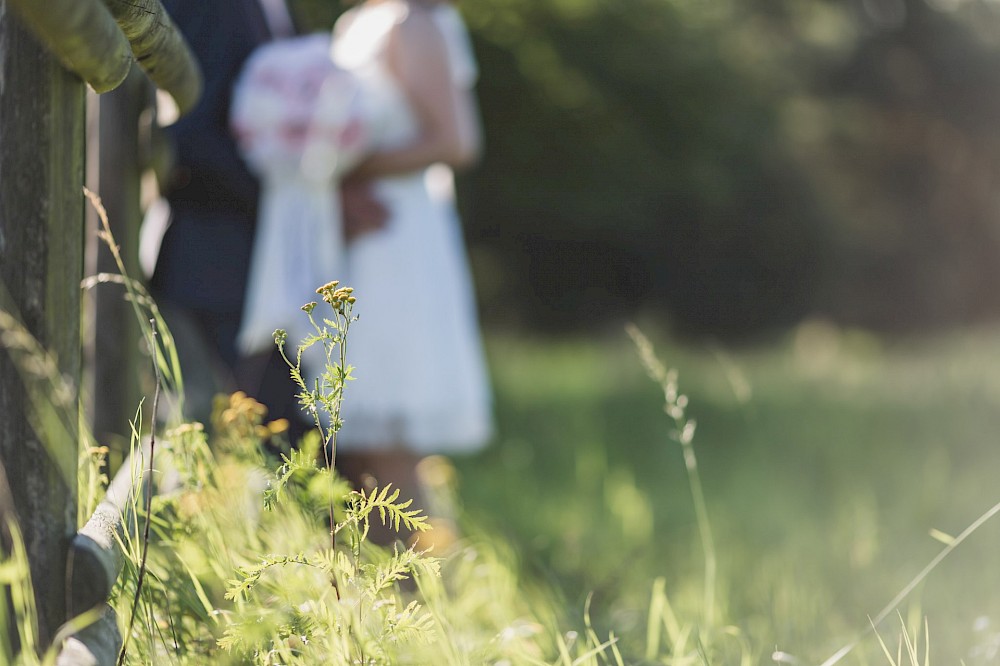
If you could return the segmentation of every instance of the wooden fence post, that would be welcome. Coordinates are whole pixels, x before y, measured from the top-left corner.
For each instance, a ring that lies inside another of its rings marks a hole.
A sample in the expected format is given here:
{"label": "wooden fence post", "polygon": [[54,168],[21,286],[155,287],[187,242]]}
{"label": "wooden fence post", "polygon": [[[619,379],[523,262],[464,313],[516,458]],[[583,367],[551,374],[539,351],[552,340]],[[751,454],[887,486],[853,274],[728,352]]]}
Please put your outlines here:
{"label": "wooden fence post", "polygon": [[[100,196],[108,216],[109,224],[130,276],[136,279],[142,278],[138,263],[139,234],[141,222],[140,179],[146,156],[141,154],[144,148],[140,130],[142,114],[152,96],[152,89],[140,71],[134,69],[120,87],[93,100],[88,152],[88,187]],[[140,389],[139,342],[141,331],[131,306],[125,299],[125,287],[115,284],[100,284],[85,294],[85,324],[84,335],[86,393],[90,399],[88,419],[97,443],[111,447],[115,454],[127,455],[130,435],[129,421],[133,418],[141,396]],[[102,273],[118,273],[118,268],[108,247],[96,234],[101,225],[94,210],[88,206],[85,266],[87,276]]]}
{"label": "wooden fence post", "polygon": [[[62,68],[26,29],[9,8],[7,0],[0,0],[0,279],[11,298],[1,306],[14,309],[30,332],[57,357],[60,371],[76,386],[80,376],[80,281],[82,277],[84,215],[83,185],[85,93],[82,81]],[[59,625],[66,619],[65,573],[67,549],[76,525],[76,478],[60,474],[53,457],[71,456],[71,469],[76,467],[78,440],[43,443],[27,420],[29,402],[21,379],[8,354],[0,352],[0,460],[5,468],[26,543],[38,609],[40,647],[50,644]]]}

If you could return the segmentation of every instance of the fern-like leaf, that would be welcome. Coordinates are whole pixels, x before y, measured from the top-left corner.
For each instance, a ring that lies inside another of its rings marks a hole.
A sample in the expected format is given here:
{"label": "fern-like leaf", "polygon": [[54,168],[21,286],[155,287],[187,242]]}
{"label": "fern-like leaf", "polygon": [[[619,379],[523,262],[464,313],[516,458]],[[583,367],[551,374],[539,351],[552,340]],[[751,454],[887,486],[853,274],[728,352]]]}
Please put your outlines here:
{"label": "fern-like leaf", "polygon": [[395,614],[388,614],[385,618],[384,630],[386,636],[390,637],[393,642],[402,643],[417,642],[427,644],[433,643],[436,637],[435,632],[434,620],[431,614],[426,612],[416,601],[411,601],[405,609]]}
{"label": "fern-like leaf", "polygon": [[368,580],[365,592],[374,600],[382,592],[390,587],[396,582],[409,578],[413,570],[414,562],[422,556],[412,549],[406,549],[401,552],[397,552],[387,561],[374,565],[368,565],[364,567]]}
{"label": "fern-like leaf", "polygon": [[422,515],[422,509],[410,509],[413,499],[397,502],[400,492],[398,488],[393,490],[391,482],[381,489],[373,488],[370,493],[366,495],[363,489],[357,492],[360,499],[357,508],[358,519],[363,522],[370,520],[370,516],[373,511],[377,510],[383,525],[390,526],[393,530],[398,532],[401,524],[409,530],[416,532],[430,529],[426,516]]}
{"label": "fern-like leaf", "polygon": [[278,468],[276,478],[268,482],[268,486],[264,493],[264,505],[267,510],[272,510],[281,500],[285,493],[285,489],[295,474],[299,472],[314,473],[318,471],[314,456],[308,451],[298,449],[291,451],[290,455],[281,454],[283,464]]}
{"label": "fern-like leaf", "polygon": [[239,596],[248,599],[250,593],[265,572],[272,567],[290,564],[299,564],[311,566],[318,566],[303,554],[293,556],[282,556],[272,555],[266,556],[256,565],[245,567],[239,567],[235,570],[238,578],[227,580],[225,598],[231,600],[236,600]]}

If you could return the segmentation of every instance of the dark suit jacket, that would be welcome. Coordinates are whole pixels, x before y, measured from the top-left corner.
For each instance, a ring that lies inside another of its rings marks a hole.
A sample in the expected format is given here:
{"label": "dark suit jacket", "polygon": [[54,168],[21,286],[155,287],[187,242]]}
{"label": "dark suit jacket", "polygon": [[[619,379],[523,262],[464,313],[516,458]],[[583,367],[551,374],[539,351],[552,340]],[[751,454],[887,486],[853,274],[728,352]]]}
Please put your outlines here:
{"label": "dark suit jacket", "polygon": [[177,151],[177,170],[166,194],[172,210],[172,222],[164,237],[151,285],[156,296],[182,307],[216,313],[237,314],[241,311],[257,213],[258,183],[239,156],[228,123],[231,89],[243,63],[254,48],[269,38],[266,24],[256,0],[166,0],[163,4],[187,40],[204,74],[204,94],[197,107],[166,130]]}

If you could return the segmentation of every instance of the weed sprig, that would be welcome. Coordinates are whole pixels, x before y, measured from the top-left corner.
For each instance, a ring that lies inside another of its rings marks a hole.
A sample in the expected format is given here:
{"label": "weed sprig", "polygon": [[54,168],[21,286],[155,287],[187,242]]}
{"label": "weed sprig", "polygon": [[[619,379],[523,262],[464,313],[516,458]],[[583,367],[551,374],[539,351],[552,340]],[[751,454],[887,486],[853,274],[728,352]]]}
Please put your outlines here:
{"label": "weed sprig", "polygon": [[692,444],[696,428],[696,422],[686,416],[688,398],[678,391],[678,376],[675,370],[667,370],[655,355],[652,344],[636,326],[630,324],[626,330],[635,343],[641,360],[649,377],[659,384],[664,394],[664,410],[675,426],[672,436],[681,446],[695,510],[705,563],[703,594],[703,619],[706,630],[716,625],[715,601],[716,595],[717,557],[706,503],[697,464],[697,458]]}

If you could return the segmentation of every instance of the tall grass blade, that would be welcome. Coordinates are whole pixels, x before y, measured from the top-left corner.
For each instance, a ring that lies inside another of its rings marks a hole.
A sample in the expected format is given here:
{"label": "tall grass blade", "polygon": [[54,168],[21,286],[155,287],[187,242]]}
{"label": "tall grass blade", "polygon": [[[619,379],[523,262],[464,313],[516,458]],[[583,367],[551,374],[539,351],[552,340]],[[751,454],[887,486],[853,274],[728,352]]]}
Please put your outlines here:
{"label": "tall grass blade", "polygon": [[923,582],[934,569],[963,542],[1000,511],[1000,501],[981,515],[967,527],[920,571],[879,613],[871,622],[871,626],[863,632],[851,642],[843,647],[823,662],[821,666],[831,666],[837,663],[854,649],[864,637],[876,630],[879,626],[919,584]]}
{"label": "tall grass blade", "polygon": [[[147,563],[150,525],[152,521],[152,512],[151,507],[153,491],[151,486],[145,491],[145,520],[138,574],[128,629],[123,638],[123,643],[118,662],[118,666],[122,666],[126,657],[129,638],[133,629],[147,569]],[[153,365],[155,380],[152,414],[153,422],[150,431],[149,460],[148,480],[152,484],[154,457],[155,459],[155,416],[157,411],[160,389],[160,378],[159,366],[154,356]],[[157,344],[156,320],[150,320],[151,344],[151,349],[155,349]]]}
{"label": "tall grass blade", "polygon": [[654,580],[647,623],[645,660],[651,661],[657,656],[661,642],[661,623],[664,617],[664,609],[666,604],[665,589],[666,580],[662,576]]}
{"label": "tall grass blade", "polygon": [[[149,350],[161,374],[161,380],[170,391],[173,399],[177,401],[179,412],[183,403],[184,390],[183,381],[177,349],[171,333],[154,301],[141,283],[129,277],[120,249],[114,241],[106,211],[98,195],[85,187],[83,192],[98,216],[102,226],[98,236],[109,248],[119,273],[115,274],[102,274],[84,280],[81,285],[87,289],[103,282],[114,282],[124,286],[138,324],[145,338],[159,341]],[[159,334],[155,339],[152,333],[154,323]],[[147,311],[142,310],[143,305]]]}

